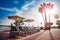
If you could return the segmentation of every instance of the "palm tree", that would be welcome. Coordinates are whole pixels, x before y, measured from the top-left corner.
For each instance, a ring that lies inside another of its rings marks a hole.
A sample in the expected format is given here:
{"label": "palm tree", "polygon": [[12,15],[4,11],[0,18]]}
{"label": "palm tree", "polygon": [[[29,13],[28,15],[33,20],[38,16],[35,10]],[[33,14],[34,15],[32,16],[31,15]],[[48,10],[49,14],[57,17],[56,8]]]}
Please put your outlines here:
{"label": "palm tree", "polygon": [[[47,29],[47,18],[46,18],[46,11],[47,9],[52,9],[53,8],[53,4],[50,3],[47,3],[47,4],[46,3],[41,4],[41,7],[39,8],[39,11],[40,13],[44,13],[45,16],[45,20],[44,23],[45,23],[45,29]],[[49,22],[50,22],[50,16],[49,16]],[[42,14],[42,16],[44,20],[43,14]],[[49,14],[49,15],[51,15]]]}

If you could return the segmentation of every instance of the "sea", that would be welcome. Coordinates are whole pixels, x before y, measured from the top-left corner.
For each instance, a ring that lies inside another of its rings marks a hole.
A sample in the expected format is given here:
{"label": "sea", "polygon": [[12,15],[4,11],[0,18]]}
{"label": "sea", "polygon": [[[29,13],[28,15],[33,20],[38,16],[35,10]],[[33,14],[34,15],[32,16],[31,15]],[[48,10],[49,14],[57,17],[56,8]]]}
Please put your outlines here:
{"label": "sea", "polygon": [[9,29],[9,27],[0,27],[0,31],[10,30]]}

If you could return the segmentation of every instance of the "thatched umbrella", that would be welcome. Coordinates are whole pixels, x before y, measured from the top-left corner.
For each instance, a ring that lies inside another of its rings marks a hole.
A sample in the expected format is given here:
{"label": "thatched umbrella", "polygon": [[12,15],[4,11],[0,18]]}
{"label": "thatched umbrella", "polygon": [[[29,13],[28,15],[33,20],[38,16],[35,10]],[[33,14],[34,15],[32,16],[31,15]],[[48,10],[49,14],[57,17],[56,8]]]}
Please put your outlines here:
{"label": "thatched umbrella", "polygon": [[[19,26],[21,26],[23,22],[23,18],[24,20],[25,18],[18,16],[8,16],[8,19],[16,20],[15,21],[14,23],[16,27],[11,26],[11,31],[13,30],[17,30],[19,33],[17,34],[20,34],[20,32]],[[14,35],[11,35],[12,33],[16,33],[14,32],[10,32],[10,34],[12,37]],[[15,37],[16,34],[14,34]]]}
{"label": "thatched umbrella", "polygon": [[59,17],[59,15],[57,14],[53,17],[56,19],[60,18]]}
{"label": "thatched umbrella", "polygon": [[8,16],[8,20],[9,19],[15,20],[15,24],[14,22],[15,26],[20,26],[20,25],[23,21],[21,20],[26,19],[22,17],[15,15],[17,16]]}
{"label": "thatched umbrella", "polygon": [[[25,20],[24,21],[24,22],[28,22],[29,23],[35,21],[32,19],[27,19]],[[29,27],[29,24],[28,25]]]}
{"label": "thatched umbrella", "polygon": [[26,19],[22,17],[15,15],[17,16],[8,16],[8,19],[17,20],[21,20]]}
{"label": "thatched umbrella", "polygon": [[59,25],[60,25],[60,20],[57,20],[56,24]]}
{"label": "thatched umbrella", "polygon": [[59,25],[58,29],[59,27],[60,29],[60,20],[57,20],[56,24]]}
{"label": "thatched umbrella", "polygon": [[24,20],[24,22],[31,22],[35,21],[31,19],[28,19]]}

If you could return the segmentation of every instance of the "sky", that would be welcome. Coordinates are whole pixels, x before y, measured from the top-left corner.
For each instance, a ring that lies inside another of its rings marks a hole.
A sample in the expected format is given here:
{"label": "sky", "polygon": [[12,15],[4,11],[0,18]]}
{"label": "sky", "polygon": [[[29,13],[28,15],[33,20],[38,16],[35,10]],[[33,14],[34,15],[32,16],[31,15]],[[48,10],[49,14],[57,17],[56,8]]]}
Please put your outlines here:
{"label": "sky", "polygon": [[[3,25],[1,24],[5,25],[9,25],[15,21],[7,18],[9,17],[7,16],[11,16],[16,15],[21,16],[27,19],[34,19],[34,22],[30,23],[30,25],[41,26],[40,24],[42,21],[43,24],[41,25],[44,25],[42,15],[39,11],[39,8],[41,4],[46,3],[50,3],[54,4],[54,5],[53,9],[49,11],[47,10],[46,14],[47,12],[47,21],[49,19],[48,16],[49,12],[50,14],[50,18],[51,22],[55,23],[56,19],[54,17],[57,13],[60,17],[60,0],[0,0],[0,25]],[[28,25],[28,23],[25,24]],[[59,19],[60,19],[60,18],[59,17]]]}

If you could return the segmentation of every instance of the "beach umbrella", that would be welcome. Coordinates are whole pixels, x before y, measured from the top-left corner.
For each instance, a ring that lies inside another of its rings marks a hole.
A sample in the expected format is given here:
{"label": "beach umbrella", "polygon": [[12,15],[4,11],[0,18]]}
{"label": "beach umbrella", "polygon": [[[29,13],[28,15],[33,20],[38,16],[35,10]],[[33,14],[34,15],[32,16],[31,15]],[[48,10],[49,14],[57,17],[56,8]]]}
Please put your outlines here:
{"label": "beach umbrella", "polygon": [[57,19],[59,18],[59,15],[55,15],[54,18]]}
{"label": "beach umbrella", "polygon": [[56,24],[59,25],[60,25],[60,20],[57,20]]}
{"label": "beach umbrella", "polygon": [[58,25],[58,28],[60,28],[60,20],[57,20],[56,24]]}
{"label": "beach umbrella", "polygon": [[16,25],[14,26],[20,26],[21,23],[22,25],[23,19],[26,19],[24,18],[16,15],[14,16],[8,16],[8,20],[9,19],[15,20],[14,24]]}
{"label": "beach umbrella", "polygon": [[8,19],[17,20],[22,20],[26,18],[24,18],[16,15],[14,16],[8,16]]}
{"label": "beach umbrella", "polygon": [[28,22],[28,25],[29,27],[29,23],[35,21],[32,19],[27,19],[25,20],[24,21],[24,22]]}
{"label": "beach umbrella", "polygon": [[35,21],[31,19],[28,19],[24,20],[24,22],[31,22]]}

